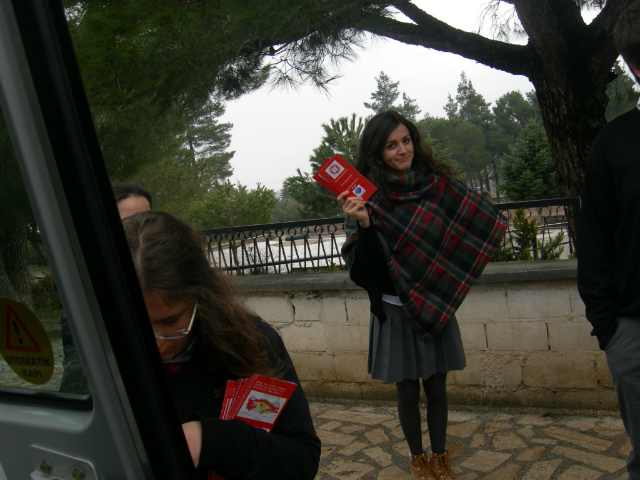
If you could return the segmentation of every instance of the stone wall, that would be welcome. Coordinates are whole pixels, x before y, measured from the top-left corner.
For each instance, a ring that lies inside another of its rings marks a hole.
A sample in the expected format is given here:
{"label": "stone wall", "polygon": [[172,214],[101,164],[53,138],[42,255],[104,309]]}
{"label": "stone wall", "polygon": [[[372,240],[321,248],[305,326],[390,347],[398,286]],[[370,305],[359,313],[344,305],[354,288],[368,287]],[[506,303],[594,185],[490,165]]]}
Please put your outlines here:
{"label": "stone wall", "polygon": [[[577,289],[576,260],[490,264],[464,301],[457,314],[467,359],[467,369],[450,373],[448,377],[450,403],[539,406],[543,407],[616,408],[617,403],[604,356],[590,330]],[[369,302],[366,292],[353,284],[344,272],[336,273],[238,277],[246,305],[274,326],[281,333],[306,391],[309,396],[363,399],[395,399],[395,386],[370,379],[367,373]]]}

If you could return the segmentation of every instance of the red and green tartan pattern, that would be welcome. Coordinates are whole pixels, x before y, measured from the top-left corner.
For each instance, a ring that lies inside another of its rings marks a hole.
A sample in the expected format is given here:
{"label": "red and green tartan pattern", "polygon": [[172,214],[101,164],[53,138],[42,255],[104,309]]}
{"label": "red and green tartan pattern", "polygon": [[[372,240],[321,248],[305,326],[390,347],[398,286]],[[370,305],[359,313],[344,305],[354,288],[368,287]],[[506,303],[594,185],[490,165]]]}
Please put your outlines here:
{"label": "red and green tartan pattern", "polygon": [[[426,340],[444,327],[463,301],[471,287],[477,280],[499,245],[507,227],[507,221],[490,201],[452,177],[447,180],[435,175],[424,175],[419,171],[412,171],[402,176],[390,176],[392,207],[383,207],[377,194],[373,196],[367,206],[372,223],[378,232],[389,271],[406,314],[413,322],[415,327]],[[355,220],[348,218],[345,227],[348,237],[341,251],[354,281],[353,265],[358,234]]]}

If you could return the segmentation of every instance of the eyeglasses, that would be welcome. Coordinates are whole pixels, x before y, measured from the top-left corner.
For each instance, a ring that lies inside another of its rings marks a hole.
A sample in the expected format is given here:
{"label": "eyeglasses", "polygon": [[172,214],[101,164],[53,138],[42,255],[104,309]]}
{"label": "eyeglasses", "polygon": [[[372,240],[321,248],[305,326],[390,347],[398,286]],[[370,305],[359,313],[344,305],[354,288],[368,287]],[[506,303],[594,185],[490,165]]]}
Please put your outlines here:
{"label": "eyeglasses", "polygon": [[174,331],[166,332],[154,332],[155,339],[168,340],[172,340],[181,338],[186,336],[190,333],[197,309],[197,300],[194,306],[193,313],[189,325],[187,329],[182,329]]}

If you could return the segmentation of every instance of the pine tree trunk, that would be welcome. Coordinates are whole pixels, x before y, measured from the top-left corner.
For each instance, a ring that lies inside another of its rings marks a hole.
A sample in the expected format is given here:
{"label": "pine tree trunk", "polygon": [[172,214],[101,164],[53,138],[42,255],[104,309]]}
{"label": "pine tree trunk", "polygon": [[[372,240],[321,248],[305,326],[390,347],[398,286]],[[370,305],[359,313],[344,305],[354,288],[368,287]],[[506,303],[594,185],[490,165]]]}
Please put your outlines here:
{"label": "pine tree trunk", "polygon": [[33,310],[33,304],[31,292],[31,275],[29,270],[27,228],[27,222],[23,220],[17,220],[9,226],[6,226],[0,235],[0,298],[9,298],[24,304]]}
{"label": "pine tree trunk", "polygon": [[[608,99],[603,85],[594,85],[586,74],[580,80],[560,87],[558,83],[545,79],[533,79],[534,84],[556,169],[556,185],[561,197],[574,197],[582,195],[584,169],[588,155],[594,140],[600,130],[606,124],[605,111]],[[578,243],[573,212],[568,208],[569,234]]]}

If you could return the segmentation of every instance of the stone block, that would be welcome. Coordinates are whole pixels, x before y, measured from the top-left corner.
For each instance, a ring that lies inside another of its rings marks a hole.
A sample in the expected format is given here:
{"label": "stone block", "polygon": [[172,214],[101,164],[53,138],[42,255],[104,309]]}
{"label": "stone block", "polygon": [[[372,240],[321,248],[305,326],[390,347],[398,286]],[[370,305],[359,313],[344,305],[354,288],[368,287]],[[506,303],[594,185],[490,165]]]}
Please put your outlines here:
{"label": "stone block", "polygon": [[483,376],[484,371],[482,359],[483,355],[481,354],[466,354],[467,367],[463,370],[455,371],[455,376],[456,384],[469,386],[474,385],[484,385]]}
{"label": "stone block", "polygon": [[368,346],[369,326],[361,325],[325,325],[326,339],[326,344],[329,351],[336,353],[344,351],[351,351],[368,352]]}
{"label": "stone block", "polygon": [[547,352],[545,353],[534,353],[526,360],[523,370],[523,382],[526,386],[539,388],[566,389],[576,388],[585,389],[597,389],[597,382],[595,364],[595,360],[592,355],[579,353],[565,354]]}
{"label": "stone block", "polygon": [[483,351],[487,349],[485,326],[483,323],[460,323],[459,326],[462,339],[465,351],[476,350],[481,350]]}
{"label": "stone block", "polygon": [[507,294],[509,311],[509,318],[514,319],[525,319],[554,318],[567,316],[571,315],[571,306],[568,289],[545,289],[541,290],[525,289],[520,290],[508,290]]}
{"label": "stone block", "polygon": [[533,351],[548,350],[548,341],[546,324],[543,323],[503,321],[498,323],[488,323],[486,326],[488,349],[499,351]]}
{"label": "stone block", "polygon": [[519,360],[513,360],[506,363],[505,368],[504,366],[505,385],[514,386],[521,385],[522,381],[522,369],[521,364]]}
{"label": "stone block", "polygon": [[595,409],[597,410],[612,409],[618,409],[618,405],[617,396],[615,390],[600,388],[601,389],[574,391],[559,391],[555,393],[555,407],[562,408]]}
{"label": "stone block", "polygon": [[244,303],[247,308],[254,312],[267,322],[272,323],[291,323],[294,319],[293,308],[288,298],[282,295],[276,296],[255,296],[247,297]]}
{"label": "stone block", "polygon": [[346,300],[347,322],[364,325],[369,325],[370,321],[370,303],[368,298],[347,298]]}
{"label": "stone block", "polygon": [[553,392],[547,389],[542,389],[520,388],[514,393],[514,397],[522,406],[529,407],[551,407],[555,406],[555,400]]}
{"label": "stone block", "polygon": [[333,324],[338,323],[347,323],[347,313],[345,305],[345,300],[343,297],[331,296],[326,296],[323,298],[320,319],[323,323]]}
{"label": "stone block", "polygon": [[342,382],[351,382],[366,383],[371,381],[370,377],[367,371],[367,353],[344,353],[333,355],[333,361],[334,369],[336,373],[337,381]]}
{"label": "stone block", "polygon": [[590,335],[592,328],[591,323],[578,321],[568,321],[565,322],[548,325],[548,329],[550,350],[555,351],[599,351],[599,346],[596,338]]}
{"label": "stone block", "polygon": [[585,306],[579,294],[577,287],[570,287],[569,291],[571,306],[571,310],[572,316],[577,317],[585,317],[586,315],[585,310]]}
{"label": "stone block", "polygon": [[326,398],[349,399],[362,399],[362,393],[360,388],[360,384],[353,383],[331,382],[301,382],[305,395],[310,398]]}
{"label": "stone block", "polygon": [[596,357],[596,372],[598,383],[603,386],[607,388],[614,388],[604,352],[599,352]]}
{"label": "stone block", "polygon": [[397,399],[397,392],[395,384],[372,380],[371,383],[365,383],[361,384],[362,397],[366,400],[371,399],[377,400],[396,401]]}
{"label": "stone block", "polygon": [[332,381],[336,381],[336,375],[333,366],[333,359],[331,355],[326,353],[296,352],[289,352],[300,381],[317,381],[321,382]]}
{"label": "stone block", "polygon": [[291,299],[291,303],[293,307],[295,321],[319,321],[322,305],[321,299],[314,297],[310,295],[298,294]]}
{"label": "stone block", "polygon": [[323,352],[327,350],[327,346],[325,340],[325,325],[318,322],[296,322],[284,327],[279,330],[286,346],[289,351]]}
{"label": "stone block", "polygon": [[509,318],[509,312],[506,293],[504,290],[493,290],[477,292],[472,289],[469,293],[456,313],[457,319],[462,323],[469,321],[494,320]]}

